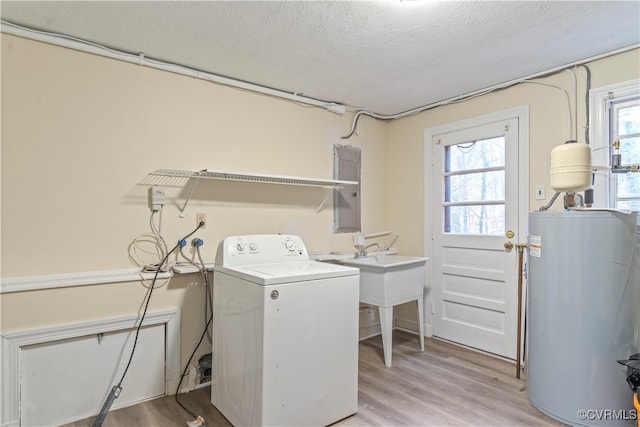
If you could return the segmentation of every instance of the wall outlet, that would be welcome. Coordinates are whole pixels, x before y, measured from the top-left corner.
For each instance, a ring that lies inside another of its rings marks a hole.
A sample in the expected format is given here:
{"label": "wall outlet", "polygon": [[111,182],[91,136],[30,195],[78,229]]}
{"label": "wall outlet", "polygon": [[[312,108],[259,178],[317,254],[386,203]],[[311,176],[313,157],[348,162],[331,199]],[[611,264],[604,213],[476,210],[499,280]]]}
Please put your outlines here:
{"label": "wall outlet", "polygon": [[539,184],[535,185],[535,199],[538,200],[544,200],[545,198],[545,188],[544,184]]}
{"label": "wall outlet", "polygon": [[197,213],[196,216],[196,226],[197,226],[202,222],[204,222],[205,224],[200,228],[202,229],[206,228],[206,215],[205,213]]}

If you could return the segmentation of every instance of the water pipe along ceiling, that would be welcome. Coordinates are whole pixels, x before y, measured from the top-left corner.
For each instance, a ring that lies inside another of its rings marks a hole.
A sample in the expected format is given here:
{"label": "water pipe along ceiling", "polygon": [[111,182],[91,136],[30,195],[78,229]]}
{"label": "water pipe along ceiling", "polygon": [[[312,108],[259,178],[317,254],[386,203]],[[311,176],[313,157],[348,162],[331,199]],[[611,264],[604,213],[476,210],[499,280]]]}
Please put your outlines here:
{"label": "water pipe along ceiling", "polygon": [[202,71],[324,101],[331,101],[356,109],[367,109],[380,115],[393,115],[612,52],[636,46],[640,43],[640,1],[409,1],[382,1],[1,1],[2,20],[30,28],[75,37],[121,51],[181,65]]}

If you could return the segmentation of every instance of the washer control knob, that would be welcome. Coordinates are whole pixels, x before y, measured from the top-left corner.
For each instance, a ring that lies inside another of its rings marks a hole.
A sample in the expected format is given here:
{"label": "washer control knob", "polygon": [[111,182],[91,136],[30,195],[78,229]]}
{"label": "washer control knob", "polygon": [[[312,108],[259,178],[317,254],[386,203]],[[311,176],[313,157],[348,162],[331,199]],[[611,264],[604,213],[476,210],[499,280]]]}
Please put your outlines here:
{"label": "washer control knob", "polygon": [[296,250],[296,247],[295,242],[294,242],[290,240],[286,240],[284,244],[285,244],[286,249],[292,252]]}
{"label": "washer control knob", "polygon": [[250,243],[249,247],[251,251],[255,251],[257,250],[257,246],[256,243]]}
{"label": "washer control knob", "polygon": [[245,244],[241,242],[238,242],[236,245],[236,249],[240,252],[244,251],[245,249]]}

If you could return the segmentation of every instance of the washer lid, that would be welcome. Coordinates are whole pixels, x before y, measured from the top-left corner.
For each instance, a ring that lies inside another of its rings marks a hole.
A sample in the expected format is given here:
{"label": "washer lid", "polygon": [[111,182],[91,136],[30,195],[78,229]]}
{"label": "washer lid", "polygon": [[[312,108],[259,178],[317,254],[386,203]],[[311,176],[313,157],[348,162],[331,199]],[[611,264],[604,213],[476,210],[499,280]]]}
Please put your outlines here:
{"label": "washer lid", "polygon": [[214,266],[214,271],[216,271],[227,274],[262,285],[270,285],[332,278],[359,275],[359,269],[351,267],[344,266],[314,261],[304,261],[300,262],[286,262],[227,267],[219,266]]}

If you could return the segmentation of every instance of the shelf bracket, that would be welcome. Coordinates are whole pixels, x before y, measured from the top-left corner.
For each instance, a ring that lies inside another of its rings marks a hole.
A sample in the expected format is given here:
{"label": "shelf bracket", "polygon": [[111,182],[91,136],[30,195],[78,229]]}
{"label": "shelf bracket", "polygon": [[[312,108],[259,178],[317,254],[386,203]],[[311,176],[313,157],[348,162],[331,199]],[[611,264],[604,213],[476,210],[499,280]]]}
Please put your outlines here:
{"label": "shelf bracket", "polygon": [[200,174],[196,175],[195,180],[191,189],[182,207],[183,208],[179,208],[180,210],[179,216],[180,218],[184,218],[184,213],[187,206],[196,188],[201,176],[199,175]]}
{"label": "shelf bracket", "polygon": [[327,194],[318,207],[315,211],[315,214],[318,214],[322,209],[331,195],[332,195],[336,188],[335,187],[328,190]]}

